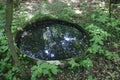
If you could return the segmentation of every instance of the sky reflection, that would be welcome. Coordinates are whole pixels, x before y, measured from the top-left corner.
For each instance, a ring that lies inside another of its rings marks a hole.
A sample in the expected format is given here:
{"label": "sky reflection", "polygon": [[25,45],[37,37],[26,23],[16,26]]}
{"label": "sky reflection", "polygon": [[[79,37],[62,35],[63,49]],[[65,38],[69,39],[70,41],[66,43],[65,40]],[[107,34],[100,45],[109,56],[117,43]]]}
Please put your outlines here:
{"label": "sky reflection", "polygon": [[48,25],[50,24],[46,25],[43,26],[46,26],[42,28],[40,27],[36,28],[32,30],[28,30],[28,31],[26,30],[21,36],[20,41],[20,45],[19,45],[21,49],[24,53],[30,57],[44,60],[61,60],[70,58],[75,56],[78,55],[82,54],[88,46],[87,43],[88,43],[86,39],[87,39],[86,35],[84,35],[78,30],[76,28],[65,25],[56,24],[50,25],[52,24]]}

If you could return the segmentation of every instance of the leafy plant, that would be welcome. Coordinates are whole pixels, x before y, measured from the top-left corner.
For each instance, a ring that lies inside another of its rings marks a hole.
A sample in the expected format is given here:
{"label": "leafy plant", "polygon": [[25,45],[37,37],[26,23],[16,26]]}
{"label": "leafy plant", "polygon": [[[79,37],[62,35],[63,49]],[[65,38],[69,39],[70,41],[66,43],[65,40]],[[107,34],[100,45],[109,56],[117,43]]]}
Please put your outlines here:
{"label": "leafy plant", "polygon": [[10,55],[7,55],[7,57],[0,60],[0,65],[1,69],[0,67],[0,73],[4,72],[5,68],[10,68],[11,66],[12,65],[8,63],[7,65],[7,63],[10,58]]}
{"label": "leafy plant", "polygon": [[4,31],[5,21],[5,14],[4,16],[5,12],[5,7],[3,3],[1,1],[0,4],[0,56],[1,54],[1,53],[5,52],[8,48],[7,42]]}
{"label": "leafy plant", "polygon": [[120,45],[116,43],[113,44],[113,45],[115,48],[119,48]]}
{"label": "leafy plant", "polygon": [[12,66],[12,69],[11,69],[5,74],[4,75],[6,79],[7,80],[20,80],[20,78],[16,77],[15,73],[19,71],[19,70],[16,66]]}
{"label": "leafy plant", "polygon": [[11,57],[10,59],[11,56],[9,52],[8,51],[6,57],[1,59],[0,62],[0,77],[7,80],[20,80],[16,75],[16,73],[20,70],[15,66],[13,66],[10,62]]}
{"label": "leafy plant", "polygon": [[83,60],[78,60],[80,61],[76,62],[75,59],[72,59],[68,62],[70,65],[71,66],[70,69],[74,69],[72,68],[83,66],[81,67],[88,68],[93,67],[93,64],[91,59],[87,58]]}
{"label": "leafy plant", "polygon": [[[11,27],[12,33],[13,33],[17,31],[18,30],[20,30],[24,27],[22,27],[24,23],[25,25],[25,21],[26,23],[28,19],[29,20],[31,18],[30,14],[29,14],[22,8],[20,8],[20,12],[16,12],[15,10],[14,15],[15,15],[13,20],[12,23],[12,29]],[[19,14],[16,14],[17,13]],[[29,15],[29,16],[28,17],[28,15]]]}
{"label": "leafy plant", "polygon": [[94,79],[90,74],[88,77],[88,80],[97,80],[95,79]]}
{"label": "leafy plant", "polygon": [[73,59],[71,59],[68,63],[72,66],[69,68],[73,69],[74,67],[78,67],[80,65]]}
{"label": "leafy plant", "polygon": [[[87,26],[86,29],[90,34],[89,33],[90,37],[90,40],[91,44],[88,50],[88,54],[89,52],[90,54],[93,58],[95,54],[98,54],[104,56],[109,59],[113,59],[115,60],[119,59],[119,55],[117,53],[118,50],[114,52],[115,51],[109,51],[109,49],[106,44],[110,44],[118,39],[119,39],[120,32],[118,31],[120,30],[119,27],[120,23],[119,20],[120,22],[119,18],[117,19],[116,19],[113,17],[109,18],[108,13],[106,13],[103,11],[100,10],[96,12],[91,15],[90,22],[85,26]],[[83,66],[87,68],[88,67],[89,67],[90,64],[92,68],[92,65],[93,67],[92,62],[88,57],[89,60],[83,60],[85,61],[81,62],[81,65],[85,65]],[[112,47],[116,47],[116,49],[119,48],[119,44],[117,42],[116,44],[109,46]],[[90,77],[89,75],[88,80],[96,80],[91,76]]]}
{"label": "leafy plant", "polygon": [[[113,17],[114,13],[111,17],[109,17],[109,13],[106,11],[105,11],[98,9],[99,10],[95,10],[93,13],[93,15],[92,13],[90,17],[91,19],[91,23],[95,23],[93,24],[96,25],[100,28],[101,28],[106,31],[110,34],[111,34],[111,38],[114,34],[115,37],[119,38],[120,36],[119,37],[120,33],[119,30],[120,32],[119,24],[120,26],[120,19],[118,16],[117,19],[114,15]],[[116,33],[117,33],[117,34],[116,35]]]}
{"label": "leafy plant", "polygon": [[111,35],[105,31],[102,29],[101,29],[95,25],[93,24],[92,24],[87,27],[87,28],[91,34],[92,37],[90,41],[91,41],[92,45],[91,46],[88,50],[90,53],[95,54],[98,52],[100,53],[104,53],[103,49],[104,41],[108,39],[106,38]]}
{"label": "leafy plant", "polygon": [[6,52],[4,51],[8,50],[8,44],[4,33],[4,29],[0,29],[0,56],[1,54],[1,53]]}
{"label": "leafy plant", "polygon": [[[115,59],[118,55],[113,53],[113,52],[108,51],[106,47],[105,45],[104,47],[105,43],[107,43],[107,42],[110,36],[111,37],[114,35],[110,33],[108,28],[106,32],[106,29],[105,29],[101,27],[102,23],[104,25],[103,23],[107,23],[111,25],[111,22],[110,24],[109,19],[106,15],[106,14],[100,17],[95,17],[96,15],[97,14],[93,15],[92,14],[92,18],[95,19],[93,20],[98,22],[98,24],[93,24],[93,23],[87,26],[86,28],[89,32],[91,37],[90,42],[91,40],[91,47],[87,50],[91,53],[94,54],[98,53],[105,56],[109,58],[114,58]],[[114,27],[118,25],[119,24],[115,24],[113,28],[114,30]],[[106,25],[106,28],[110,27],[111,28],[110,26]]]}
{"label": "leafy plant", "polygon": [[53,64],[50,64],[46,62],[43,63],[39,61],[37,63],[37,65],[36,65],[31,68],[32,72],[32,75],[31,80],[37,80],[35,79],[43,75],[43,76],[47,75],[49,78],[47,79],[52,80],[53,80],[52,75],[52,74],[55,75],[59,72],[57,71],[59,71],[57,66]]}
{"label": "leafy plant", "polygon": [[119,59],[119,55],[114,52],[111,52],[107,50],[105,50],[105,56],[109,59]]}
{"label": "leafy plant", "polygon": [[87,59],[81,61],[80,64],[82,66],[86,68],[94,67],[93,66],[93,64],[91,59],[87,58]]}
{"label": "leafy plant", "polygon": [[77,16],[74,10],[71,6],[68,5],[63,2],[59,1],[54,1],[54,3],[50,4],[45,4],[41,7],[43,7],[43,10],[40,11],[40,13],[54,16],[54,18],[61,19],[61,20],[65,20],[74,21],[73,17],[77,17]]}

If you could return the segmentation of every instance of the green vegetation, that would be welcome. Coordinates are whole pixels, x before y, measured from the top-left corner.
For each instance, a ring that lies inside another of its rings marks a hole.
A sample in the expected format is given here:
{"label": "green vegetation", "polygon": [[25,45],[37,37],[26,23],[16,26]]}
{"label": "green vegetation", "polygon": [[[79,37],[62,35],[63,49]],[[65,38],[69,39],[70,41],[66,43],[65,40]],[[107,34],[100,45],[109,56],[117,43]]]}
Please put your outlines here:
{"label": "green vegetation", "polygon": [[43,63],[39,61],[37,63],[37,67],[36,65],[31,68],[32,72],[32,75],[31,80],[36,80],[36,78],[42,76],[43,75],[47,75],[48,76],[48,80],[53,80],[52,75],[52,74],[57,75],[58,71],[59,71],[57,66],[56,65],[47,63],[48,62]]}
{"label": "green vegetation", "polygon": [[[87,4],[90,4],[90,2],[85,2],[81,3],[79,2],[72,4],[72,0],[71,3],[58,0],[53,0],[56,2],[50,3],[49,4],[48,0],[42,1],[38,3],[39,2],[36,2],[35,7],[33,3],[33,6],[36,8],[36,11],[32,8],[29,9],[30,6],[31,8],[33,2],[29,2],[29,0],[28,1],[18,2],[21,4],[14,4],[18,6],[17,7],[16,9],[14,5],[13,13],[13,17],[12,24],[11,28],[12,36],[16,36],[16,34],[18,31],[23,29],[25,25],[35,21],[37,19],[41,19],[39,20],[51,18],[52,19],[60,19],[81,25],[86,31],[89,35],[90,39],[90,46],[86,52],[86,54],[84,57],[75,59],[73,58],[67,62],[67,64],[63,67],[54,64],[50,64],[46,62],[37,60],[32,60],[20,53],[16,46],[14,45],[17,51],[18,59],[23,66],[26,72],[27,78],[27,79],[22,76],[21,70],[20,66],[16,65],[18,63],[14,63],[16,62],[13,58],[10,47],[8,46],[8,42],[7,40],[8,38],[5,33],[5,29],[6,21],[5,19],[7,14],[6,11],[7,7],[5,5],[5,1],[1,1],[0,4],[0,80],[30,80],[63,80],[61,79],[70,80],[86,80],[84,79],[91,80],[111,80],[109,79],[115,80],[119,80],[120,72],[120,62],[119,64],[120,58],[120,15],[119,11],[120,9],[120,4],[113,4],[117,7],[111,7],[110,12],[109,10],[110,6],[103,5],[99,7],[100,4],[97,3],[98,0],[95,0],[97,4],[92,4],[87,6]],[[70,72],[76,72],[71,74],[72,75],[81,74],[79,78],[78,79],[76,76],[72,76],[75,78],[70,79],[68,79],[72,77],[64,78]],[[109,4],[109,1],[103,0],[103,3],[101,0],[100,3]],[[26,2],[30,4],[27,10],[26,8],[27,6]],[[112,69],[115,70],[113,73]],[[100,76],[103,74],[105,76]]]}

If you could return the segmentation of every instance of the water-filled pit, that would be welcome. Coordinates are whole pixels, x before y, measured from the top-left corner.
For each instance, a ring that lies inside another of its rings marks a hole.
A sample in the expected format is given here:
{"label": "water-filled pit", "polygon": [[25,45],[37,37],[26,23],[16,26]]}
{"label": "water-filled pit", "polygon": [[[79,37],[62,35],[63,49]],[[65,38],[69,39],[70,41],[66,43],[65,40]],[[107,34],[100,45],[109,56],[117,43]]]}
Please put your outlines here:
{"label": "water-filled pit", "polygon": [[33,23],[26,26],[22,31],[18,32],[16,39],[17,47],[25,54],[30,57],[34,59],[47,60],[63,60],[71,58],[85,53],[86,49],[88,48],[89,42],[88,37],[84,29],[78,25],[68,22],[60,20],[44,20],[42,21],[37,21]]}

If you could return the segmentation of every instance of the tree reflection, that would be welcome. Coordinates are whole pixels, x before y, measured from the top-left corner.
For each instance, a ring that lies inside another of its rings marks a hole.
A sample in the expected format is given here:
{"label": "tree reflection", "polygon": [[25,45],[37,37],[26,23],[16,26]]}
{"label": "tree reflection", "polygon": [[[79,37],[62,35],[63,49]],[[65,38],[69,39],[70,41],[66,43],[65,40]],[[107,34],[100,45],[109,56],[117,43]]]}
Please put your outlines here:
{"label": "tree reflection", "polygon": [[39,25],[43,27],[32,28],[32,30],[27,30],[22,33],[21,38],[21,44],[19,45],[22,51],[29,56],[33,58],[36,58],[44,60],[61,60],[73,57],[77,55],[79,55],[83,53],[84,53],[85,49],[88,47],[87,43],[87,39],[86,35],[85,35],[77,29],[72,26],[67,25],[63,24],[53,23],[51,24],[41,25]]}

